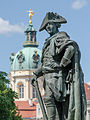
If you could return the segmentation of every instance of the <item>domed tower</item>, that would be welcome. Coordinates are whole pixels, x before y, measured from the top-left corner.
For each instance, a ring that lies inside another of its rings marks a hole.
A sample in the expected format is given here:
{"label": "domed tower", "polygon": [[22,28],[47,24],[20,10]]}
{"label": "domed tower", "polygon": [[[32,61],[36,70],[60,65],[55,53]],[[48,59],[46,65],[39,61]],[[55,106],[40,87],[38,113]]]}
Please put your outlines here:
{"label": "domed tower", "polygon": [[26,100],[35,98],[36,96],[35,88],[33,88],[30,82],[31,77],[32,78],[34,70],[42,63],[40,63],[41,59],[41,51],[42,50],[38,49],[38,44],[36,38],[36,30],[35,30],[31,21],[31,17],[33,14],[33,12],[28,10],[30,19],[29,24],[25,31],[25,42],[23,43],[23,47],[25,47],[16,53],[17,54],[12,53],[10,59],[11,67],[10,65],[11,69],[9,76],[10,80],[10,86],[14,91],[18,93],[19,99],[20,100]]}

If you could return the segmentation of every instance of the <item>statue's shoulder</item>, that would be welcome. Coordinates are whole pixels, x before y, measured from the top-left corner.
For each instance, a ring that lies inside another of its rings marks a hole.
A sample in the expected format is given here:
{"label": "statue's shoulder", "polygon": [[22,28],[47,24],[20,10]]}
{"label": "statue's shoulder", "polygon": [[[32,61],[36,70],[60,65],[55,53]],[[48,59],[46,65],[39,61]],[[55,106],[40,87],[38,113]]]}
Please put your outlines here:
{"label": "statue's shoulder", "polygon": [[65,38],[70,39],[70,37],[66,32],[62,31],[60,32],[58,32],[57,37],[57,39],[67,39]]}
{"label": "statue's shoulder", "polygon": [[65,44],[69,43],[70,39],[69,35],[65,32],[63,31],[59,32],[58,32],[55,39],[55,44],[58,48],[59,47],[63,45],[67,45]]}
{"label": "statue's shoulder", "polygon": [[56,39],[56,44],[57,42],[64,43],[62,42],[70,44],[68,43],[72,44],[75,44],[77,47],[78,45],[75,41],[70,39],[70,37],[66,32],[62,31],[60,32],[58,32]]}

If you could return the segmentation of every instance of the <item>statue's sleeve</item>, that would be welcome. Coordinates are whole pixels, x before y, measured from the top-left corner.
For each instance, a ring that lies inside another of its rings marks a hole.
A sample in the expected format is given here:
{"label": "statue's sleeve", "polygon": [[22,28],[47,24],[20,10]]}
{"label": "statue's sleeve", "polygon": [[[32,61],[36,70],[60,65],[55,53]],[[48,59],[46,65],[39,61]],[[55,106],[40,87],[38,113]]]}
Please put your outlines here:
{"label": "statue's sleeve", "polygon": [[65,67],[69,64],[71,63],[71,59],[74,54],[75,50],[73,46],[71,45],[69,45],[65,50],[65,52],[61,60],[60,65],[61,66]]}

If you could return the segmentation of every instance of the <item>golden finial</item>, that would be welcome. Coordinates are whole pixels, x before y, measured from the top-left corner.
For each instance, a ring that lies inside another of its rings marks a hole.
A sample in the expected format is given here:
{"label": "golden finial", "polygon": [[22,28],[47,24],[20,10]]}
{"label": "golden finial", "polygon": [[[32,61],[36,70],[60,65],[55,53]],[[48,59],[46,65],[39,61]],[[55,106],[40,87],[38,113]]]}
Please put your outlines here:
{"label": "golden finial", "polygon": [[31,9],[28,11],[26,12],[29,12],[29,20],[30,18],[29,23],[32,24],[31,18],[34,14],[34,13]]}

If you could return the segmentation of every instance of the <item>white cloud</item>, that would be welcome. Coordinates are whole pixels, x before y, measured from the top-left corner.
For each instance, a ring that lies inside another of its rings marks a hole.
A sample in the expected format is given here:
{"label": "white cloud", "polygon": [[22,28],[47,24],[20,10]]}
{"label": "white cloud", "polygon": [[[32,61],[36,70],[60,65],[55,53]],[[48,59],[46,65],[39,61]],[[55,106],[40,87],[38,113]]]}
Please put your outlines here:
{"label": "white cloud", "polygon": [[10,21],[4,20],[4,19],[0,17],[0,34],[4,34],[16,32],[23,33],[24,31],[24,26],[22,24],[20,25],[17,24],[13,25],[8,22]]}
{"label": "white cloud", "polygon": [[74,0],[76,1],[72,3],[72,8],[77,10],[83,7],[87,4],[87,0]]}

